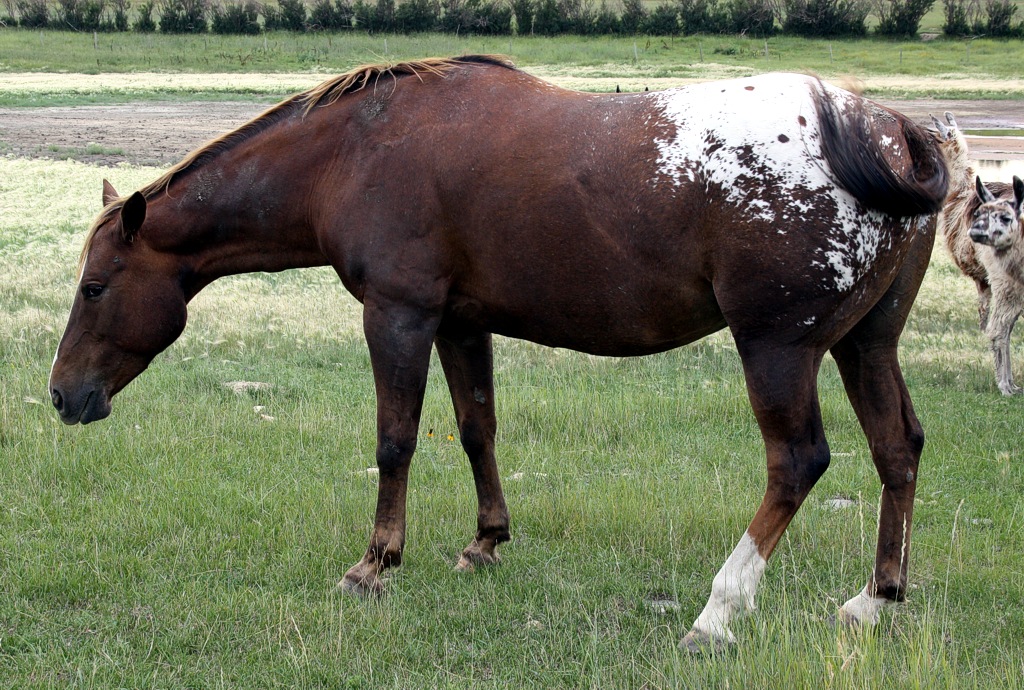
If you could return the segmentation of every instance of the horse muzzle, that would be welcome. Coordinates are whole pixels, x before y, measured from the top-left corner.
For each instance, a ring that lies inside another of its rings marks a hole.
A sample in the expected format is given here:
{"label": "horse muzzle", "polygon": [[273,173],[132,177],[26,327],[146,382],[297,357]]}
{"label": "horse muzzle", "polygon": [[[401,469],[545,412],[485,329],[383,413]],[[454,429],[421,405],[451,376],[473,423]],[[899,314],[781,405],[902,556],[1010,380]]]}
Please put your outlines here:
{"label": "horse muzzle", "polygon": [[100,389],[88,387],[72,393],[62,390],[56,386],[51,388],[51,401],[59,414],[61,421],[68,425],[85,424],[103,419],[110,415],[112,408],[110,396]]}

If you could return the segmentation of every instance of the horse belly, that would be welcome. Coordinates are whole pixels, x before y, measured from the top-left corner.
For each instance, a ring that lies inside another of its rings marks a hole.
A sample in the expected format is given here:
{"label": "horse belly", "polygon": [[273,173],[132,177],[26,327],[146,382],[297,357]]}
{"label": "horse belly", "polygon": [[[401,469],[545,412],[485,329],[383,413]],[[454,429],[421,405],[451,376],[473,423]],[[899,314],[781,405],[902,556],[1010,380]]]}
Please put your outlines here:
{"label": "horse belly", "polygon": [[570,256],[555,256],[549,262],[527,261],[525,266],[514,259],[506,259],[501,271],[489,270],[481,280],[464,282],[453,286],[447,315],[450,320],[471,323],[477,328],[509,337],[605,356],[629,356],[655,353],[683,345],[721,329],[725,323],[710,284],[691,267],[681,267],[675,272],[662,274],[649,265],[628,264],[625,269],[607,264],[600,266],[573,261]]}

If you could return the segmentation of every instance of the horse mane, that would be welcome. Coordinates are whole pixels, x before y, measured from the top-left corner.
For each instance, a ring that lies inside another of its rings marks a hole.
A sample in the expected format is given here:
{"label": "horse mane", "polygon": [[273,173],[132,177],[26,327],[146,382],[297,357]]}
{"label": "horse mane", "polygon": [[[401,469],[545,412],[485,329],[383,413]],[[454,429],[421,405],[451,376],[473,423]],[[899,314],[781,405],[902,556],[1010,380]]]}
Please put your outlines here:
{"label": "horse mane", "polygon": [[[432,58],[394,63],[379,63],[362,65],[306,91],[289,97],[238,128],[208,142],[193,151],[155,180],[138,190],[146,199],[165,190],[176,180],[213,159],[219,154],[263,131],[292,113],[295,108],[302,107],[304,116],[317,107],[330,106],[344,95],[361,91],[371,83],[375,86],[383,76],[390,76],[396,83],[402,76],[415,76],[422,81],[422,74],[441,76],[460,65],[489,65],[515,69],[513,63],[505,57],[494,55],[469,55],[451,58]],[[79,260],[79,272],[83,266],[99,227],[120,210],[129,197],[123,196],[107,204],[90,227]]]}

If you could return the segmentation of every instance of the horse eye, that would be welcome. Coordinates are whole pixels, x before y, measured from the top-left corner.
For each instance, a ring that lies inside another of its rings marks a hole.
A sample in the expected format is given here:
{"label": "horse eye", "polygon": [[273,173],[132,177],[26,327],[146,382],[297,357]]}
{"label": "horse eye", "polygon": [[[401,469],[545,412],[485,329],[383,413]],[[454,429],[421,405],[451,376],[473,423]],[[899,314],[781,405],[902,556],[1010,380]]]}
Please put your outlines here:
{"label": "horse eye", "polygon": [[96,299],[102,294],[105,289],[103,285],[95,284],[87,284],[82,287],[82,294],[87,299]]}

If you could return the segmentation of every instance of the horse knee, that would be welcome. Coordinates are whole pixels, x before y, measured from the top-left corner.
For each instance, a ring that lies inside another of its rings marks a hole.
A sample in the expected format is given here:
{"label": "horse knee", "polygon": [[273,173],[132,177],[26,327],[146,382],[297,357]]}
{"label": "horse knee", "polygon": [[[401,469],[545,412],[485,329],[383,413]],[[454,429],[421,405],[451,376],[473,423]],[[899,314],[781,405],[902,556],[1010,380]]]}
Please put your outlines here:
{"label": "horse knee", "polygon": [[399,438],[387,435],[382,435],[379,441],[376,454],[377,465],[380,471],[386,473],[392,473],[407,469],[411,458],[416,448],[416,441],[415,436],[408,438]]}

